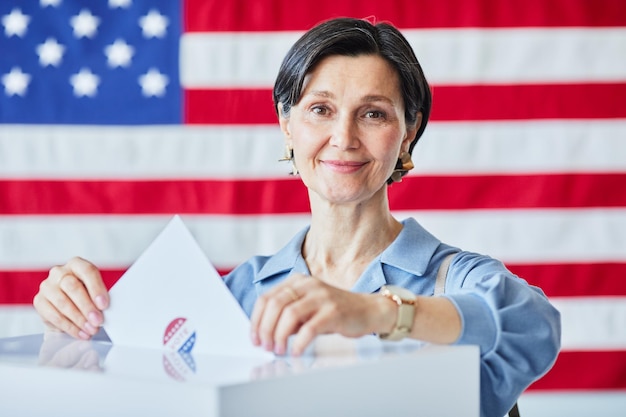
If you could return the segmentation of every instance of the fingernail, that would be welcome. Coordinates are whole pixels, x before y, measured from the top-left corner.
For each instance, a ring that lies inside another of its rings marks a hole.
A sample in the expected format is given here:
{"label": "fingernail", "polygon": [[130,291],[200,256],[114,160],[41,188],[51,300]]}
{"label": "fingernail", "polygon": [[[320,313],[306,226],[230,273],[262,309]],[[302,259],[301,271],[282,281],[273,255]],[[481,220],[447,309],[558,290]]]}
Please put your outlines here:
{"label": "fingernail", "polygon": [[284,346],[280,345],[277,345],[274,350],[274,353],[278,355],[283,355],[285,352],[285,350]]}
{"label": "fingernail", "polygon": [[263,344],[263,348],[266,350],[271,352],[273,349],[273,345],[271,341],[264,341]]}
{"label": "fingernail", "polygon": [[107,306],[106,299],[103,295],[98,295],[94,300],[96,305],[100,310],[104,310]]}
{"label": "fingernail", "polygon": [[88,314],[88,320],[90,324],[96,327],[99,327],[102,323],[102,318],[100,313],[93,311]]}
{"label": "fingernail", "polygon": [[91,335],[95,335],[98,331],[98,329],[88,322],[86,322],[84,326],[83,326],[85,331],[89,334]]}
{"label": "fingernail", "polygon": [[85,340],[89,340],[90,338],[90,336],[86,333],[84,331],[80,330],[78,333],[79,338]]}
{"label": "fingernail", "polygon": [[260,340],[257,333],[253,331],[252,333],[251,331],[251,338],[253,345],[258,346],[260,345]]}

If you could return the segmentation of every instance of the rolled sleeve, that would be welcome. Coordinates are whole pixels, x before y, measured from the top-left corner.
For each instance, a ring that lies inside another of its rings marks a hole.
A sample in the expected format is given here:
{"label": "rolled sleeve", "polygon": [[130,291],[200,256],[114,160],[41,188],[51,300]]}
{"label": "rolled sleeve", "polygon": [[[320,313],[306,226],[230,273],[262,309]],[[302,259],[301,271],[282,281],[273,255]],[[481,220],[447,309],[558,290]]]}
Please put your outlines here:
{"label": "rolled sleeve", "polygon": [[461,289],[445,296],[453,302],[459,313],[462,323],[462,332],[456,343],[479,345],[481,354],[481,399],[483,416],[502,416],[510,409],[524,389],[548,371],[556,359],[560,346],[560,314],[549,302],[541,290],[528,284],[508,271],[499,261],[486,257],[474,258],[470,255],[461,255],[450,270],[453,279],[462,279]]}

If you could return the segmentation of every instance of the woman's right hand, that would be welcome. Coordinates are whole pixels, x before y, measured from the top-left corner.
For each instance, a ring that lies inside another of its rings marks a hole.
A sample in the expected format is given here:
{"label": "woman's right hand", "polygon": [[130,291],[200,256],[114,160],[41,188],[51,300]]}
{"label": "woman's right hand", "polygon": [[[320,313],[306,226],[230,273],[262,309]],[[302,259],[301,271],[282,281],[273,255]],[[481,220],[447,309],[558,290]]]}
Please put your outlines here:
{"label": "woman's right hand", "polygon": [[104,320],[103,311],[109,306],[109,295],[100,273],[95,265],[79,257],[75,257],[62,266],[56,266],[51,269],[48,276],[40,285],[39,291],[33,299],[33,305],[44,322],[49,328],[67,333],[76,338],[87,340],[97,333]]}

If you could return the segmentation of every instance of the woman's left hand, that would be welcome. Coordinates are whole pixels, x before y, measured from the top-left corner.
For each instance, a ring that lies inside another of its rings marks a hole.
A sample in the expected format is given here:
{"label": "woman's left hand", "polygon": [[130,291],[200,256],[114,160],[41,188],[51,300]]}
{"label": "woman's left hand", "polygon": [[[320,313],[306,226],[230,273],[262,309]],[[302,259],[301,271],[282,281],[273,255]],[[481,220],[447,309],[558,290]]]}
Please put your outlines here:
{"label": "woman's left hand", "polygon": [[332,286],[317,279],[299,274],[295,274],[258,298],[251,317],[251,337],[253,343],[277,354],[285,354],[287,350],[287,340],[290,335],[296,334],[291,349],[291,354],[298,357],[318,334],[336,333],[349,337],[358,337],[372,333],[388,331],[394,327],[396,310],[393,303],[383,297],[376,295],[350,292]]}

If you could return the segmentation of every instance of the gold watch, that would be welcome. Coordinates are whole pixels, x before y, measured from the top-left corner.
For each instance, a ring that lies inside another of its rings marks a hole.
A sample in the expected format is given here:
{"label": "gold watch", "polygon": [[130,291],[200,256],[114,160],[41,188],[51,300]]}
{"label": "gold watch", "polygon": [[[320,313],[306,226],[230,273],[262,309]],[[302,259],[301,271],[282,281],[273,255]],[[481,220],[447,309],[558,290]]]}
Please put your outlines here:
{"label": "gold watch", "polygon": [[390,340],[395,341],[403,339],[409,335],[413,326],[415,310],[417,298],[412,292],[402,287],[390,285],[386,285],[381,288],[380,293],[384,296],[395,302],[398,306],[398,311],[396,324],[393,330],[389,333],[383,334],[379,334],[379,338],[385,340]]}

